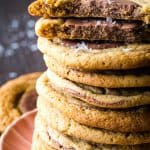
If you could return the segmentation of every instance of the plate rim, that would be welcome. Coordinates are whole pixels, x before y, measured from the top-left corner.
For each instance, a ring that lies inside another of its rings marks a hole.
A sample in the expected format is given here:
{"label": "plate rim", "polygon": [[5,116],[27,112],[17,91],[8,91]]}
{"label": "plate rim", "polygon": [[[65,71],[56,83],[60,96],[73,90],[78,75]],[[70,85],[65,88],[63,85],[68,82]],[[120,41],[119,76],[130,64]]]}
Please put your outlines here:
{"label": "plate rim", "polygon": [[3,150],[3,146],[5,139],[5,138],[11,129],[12,128],[18,123],[24,119],[29,116],[37,113],[37,109],[35,109],[33,110],[28,112],[24,114],[20,117],[11,123],[5,130],[2,134],[0,138],[0,150]]}

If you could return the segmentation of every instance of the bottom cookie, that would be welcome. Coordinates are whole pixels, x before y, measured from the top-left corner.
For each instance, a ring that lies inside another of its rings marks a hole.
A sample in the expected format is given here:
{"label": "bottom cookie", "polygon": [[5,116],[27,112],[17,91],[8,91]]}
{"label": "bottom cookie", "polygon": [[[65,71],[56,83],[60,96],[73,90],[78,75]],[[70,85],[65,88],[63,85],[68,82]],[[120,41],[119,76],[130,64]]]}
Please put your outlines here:
{"label": "bottom cookie", "polygon": [[[32,150],[52,150],[49,148],[53,147],[58,150],[146,150],[150,148],[150,144],[134,145],[114,145],[98,144],[90,143],[86,141],[79,139],[74,138],[70,136],[67,136],[56,130],[55,130],[49,126],[47,126],[46,122],[40,120],[42,119],[39,113],[38,112],[35,123],[35,131],[33,139],[33,145]],[[39,143],[37,143],[38,141],[36,140],[39,140]],[[36,146],[40,145],[39,146],[39,147]],[[37,148],[35,149],[33,149],[33,148]]]}

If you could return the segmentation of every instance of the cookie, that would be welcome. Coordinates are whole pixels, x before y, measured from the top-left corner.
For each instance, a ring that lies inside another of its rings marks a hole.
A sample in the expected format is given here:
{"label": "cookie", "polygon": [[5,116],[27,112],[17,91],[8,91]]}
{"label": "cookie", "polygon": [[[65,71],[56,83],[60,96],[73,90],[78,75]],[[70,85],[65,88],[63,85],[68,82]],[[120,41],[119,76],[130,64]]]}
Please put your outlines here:
{"label": "cookie", "polygon": [[146,41],[150,41],[150,29],[148,29],[146,24],[135,22],[117,21],[113,21],[98,19],[48,19],[42,18],[37,21],[37,22],[35,26],[35,31],[38,36],[50,39],[56,38],[65,39],[71,39],[71,40],[75,39],[86,40],[101,40],[123,42],[134,42],[146,40]]}
{"label": "cookie", "polygon": [[84,84],[98,87],[113,88],[123,88],[142,87],[149,87],[150,85],[150,78],[149,69],[146,70],[146,69],[142,71],[142,69],[134,73],[133,75],[134,71],[129,71],[129,73],[125,71],[120,71],[120,74],[115,71],[110,72],[105,71],[95,72],[83,71],[71,69],[63,67],[56,62],[52,57],[48,57],[44,56],[44,59],[46,64],[48,68],[63,78],[65,78],[67,79],[75,82]]}
{"label": "cookie", "polygon": [[57,131],[49,126],[47,126],[47,123],[41,118],[39,114],[38,115],[36,118],[35,125],[36,123],[35,133],[38,134],[39,134],[39,138],[47,144],[46,147],[47,149],[48,145],[49,145],[54,147],[59,150],[95,150],[131,150],[146,150],[147,147],[148,149],[150,145],[149,144],[135,145],[111,145],[91,143],[80,139],[76,139],[76,138],[65,135],[58,131]]}
{"label": "cookie", "polygon": [[40,16],[49,17],[44,3],[44,0],[36,0],[30,4],[28,8],[28,11],[30,15],[35,16]]}
{"label": "cookie", "polygon": [[126,1],[118,0],[106,0],[108,1],[102,0],[90,0],[86,1],[78,0],[37,0],[30,5],[28,9],[30,14],[34,16],[38,16],[57,17],[94,17],[107,18],[107,17],[116,19],[135,20],[141,20],[147,23],[150,23],[150,4],[149,0],[124,0]]}
{"label": "cookie", "polygon": [[38,133],[39,132],[34,131],[32,145],[32,150],[57,150],[55,149],[50,146],[43,140],[42,139]]}
{"label": "cookie", "polygon": [[65,67],[76,69],[87,70],[108,70],[113,69],[111,70],[128,69],[138,68],[142,67],[149,66],[150,62],[150,44],[131,44],[117,47],[117,48],[96,49],[89,49],[84,42],[74,47],[66,46],[62,44],[61,40],[53,41],[43,38],[40,37],[38,40],[38,47],[42,53],[43,53],[54,58],[60,64]]}
{"label": "cookie", "polygon": [[98,107],[111,108],[111,109],[122,108],[120,109],[133,107],[150,104],[150,91],[149,87],[145,88],[130,88],[116,89],[100,88],[86,85],[77,83],[66,79],[64,79],[59,76],[50,70],[47,71],[47,76],[52,87],[57,91],[57,90],[73,97],[79,98],[81,100],[85,101],[85,102]]}
{"label": "cookie", "polygon": [[36,106],[37,93],[36,93],[35,89],[35,85],[36,79],[42,74],[40,73],[34,73],[30,74],[24,75],[13,80],[9,81],[5,84],[1,86],[0,91],[0,133],[2,133],[9,124],[14,120],[18,118],[21,114],[31,110],[35,108]]}
{"label": "cookie", "polygon": [[[38,106],[38,112],[41,116],[44,119],[40,121],[42,122],[46,121],[47,123],[47,127],[51,127],[66,135],[74,137],[78,139],[86,140],[87,141],[102,144],[107,144],[126,145],[133,145],[146,143],[150,143],[150,132],[132,133],[128,133],[114,132],[102,129],[88,127],[88,126],[80,124],[72,119],[68,118],[55,108],[50,105],[43,105],[38,103],[37,108]],[[41,98],[41,101],[44,101],[43,97],[42,99],[41,96],[38,100]]]}
{"label": "cookie", "polygon": [[[42,108],[41,109],[45,108],[45,111],[47,106],[47,111],[49,111],[49,105],[52,105],[51,104],[59,110],[66,116],[82,124],[93,127],[101,128],[114,131],[121,132],[135,132],[150,131],[150,125],[149,127],[150,121],[150,116],[149,118],[150,112],[149,105],[147,106],[139,107],[130,109],[122,110],[115,110],[98,108],[88,104],[76,98],[71,97],[65,94],[60,93],[52,88],[46,75],[47,74],[43,74],[38,80],[37,83],[36,88],[39,95],[43,97],[44,101],[39,99],[38,104],[38,106]],[[40,106],[45,105],[45,107]]]}

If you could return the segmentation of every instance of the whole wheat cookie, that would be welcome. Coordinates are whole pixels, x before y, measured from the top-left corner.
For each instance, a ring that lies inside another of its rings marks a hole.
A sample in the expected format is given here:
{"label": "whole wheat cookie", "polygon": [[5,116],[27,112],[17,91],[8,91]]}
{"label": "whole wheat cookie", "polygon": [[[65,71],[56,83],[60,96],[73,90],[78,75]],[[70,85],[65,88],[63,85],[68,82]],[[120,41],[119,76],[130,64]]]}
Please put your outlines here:
{"label": "whole wheat cookie", "polygon": [[142,23],[136,22],[131,22],[121,21],[123,22],[118,21],[110,22],[109,20],[95,19],[58,19],[42,18],[37,21],[37,22],[35,26],[35,30],[37,35],[38,36],[50,39],[56,38],[65,39],[69,39],[74,40],[72,39],[89,40],[91,41],[95,40],[110,41],[120,42],[140,42],[144,40],[149,41],[150,41],[150,29],[148,29],[146,23],[145,25],[141,22]]}
{"label": "whole wheat cookie", "polygon": [[42,73],[32,73],[30,74],[24,75],[17,78],[13,80],[9,81],[0,87],[0,133],[2,133],[9,124],[20,116],[21,114],[31,110],[35,108],[36,107],[36,103],[37,95],[35,88],[35,84],[37,79],[41,74]]}
{"label": "whole wheat cookie", "polygon": [[118,0],[112,0],[114,1],[108,0],[109,1],[101,0],[90,0],[86,1],[78,0],[37,0],[30,5],[28,9],[29,13],[34,16],[58,17],[94,17],[107,18],[107,17],[115,19],[134,20],[140,20],[145,22],[149,24],[150,22],[150,4],[149,0],[124,0],[126,1]]}
{"label": "whole wheat cookie", "polygon": [[39,95],[43,97],[44,101],[39,99],[38,104],[38,106],[42,108],[41,109],[45,108],[40,106],[45,105],[45,107],[48,107],[44,109],[48,111],[49,111],[48,106],[49,108],[51,104],[52,105],[62,112],[65,116],[69,117],[82,124],[93,127],[102,128],[109,130],[120,132],[135,132],[150,131],[150,125],[149,127],[150,121],[150,116],[149,118],[150,112],[149,105],[147,106],[139,107],[130,109],[122,110],[118,110],[104,109],[96,107],[95,107],[77,99],[69,96],[70,95],[60,93],[60,92],[54,90],[51,86],[46,74],[44,74],[38,79],[37,83],[36,88]]}
{"label": "whole wheat cookie", "polygon": [[44,56],[44,59],[46,64],[48,68],[63,78],[73,81],[77,83],[81,83],[87,85],[99,87],[110,88],[122,88],[149,87],[150,85],[150,71],[148,68],[142,69],[138,69],[140,70],[136,72],[128,71],[130,72],[124,71],[101,71],[97,72],[85,71],[76,70],[64,67],[60,64],[57,63],[52,57],[48,57]]}
{"label": "whole wheat cookie", "polygon": [[36,128],[35,129],[35,133],[39,135],[38,137],[42,140],[39,141],[44,141],[45,144],[46,142],[46,147],[47,149],[48,145],[54,147],[59,150],[95,150],[131,150],[145,150],[150,147],[150,144],[132,145],[111,145],[91,143],[84,140],[74,138],[74,137],[69,136],[65,135],[62,133],[58,131],[47,125],[47,124],[40,116],[40,114],[38,114],[36,118],[35,124]]}
{"label": "whole wheat cookie", "polygon": [[150,62],[150,44],[130,44],[121,46],[114,48],[94,49],[88,49],[88,47],[83,43],[79,44],[77,47],[64,46],[61,41],[62,40],[56,40],[52,41],[45,38],[43,38],[39,37],[38,42],[38,47],[42,53],[54,58],[54,59],[65,67],[81,70],[106,70],[113,69],[111,70],[128,69],[138,68],[142,67],[149,66]]}
{"label": "whole wheat cookie", "polygon": [[118,108],[124,109],[122,108],[129,108],[143,105],[147,105],[150,104],[150,91],[149,87],[147,88],[130,88],[116,89],[100,88],[86,85],[77,83],[66,79],[64,79],[53,72],[54,71],[49,70],[47,71],[47,75],[50,84],[54,89],[69,95],[80,99],[90,104],[99,107],[115,109]]}
{"label": "whole wheat cookie", "polygon": [[39,103],[39,99],[41,98],[41,101],[44,101],[44,99],[40,97],[38,98],[38,103],[37,108],[38,106],[38,112],[41,116],[44,119],[39,122],[47,122],[47,127],[51,127],[57,130],[63,134],[74,137],[78,139],[86,140],[87,141],[96,143],[101,144],[107,144],[126,145],[133,145],[146,143],[150,143],[150,132],[130,133],[128,133],[114,132],[102,129],[88,127],[88,126],[80,124],[72,119],[69,118],[65,116],[59,111],[51,105],[48,106],[43,104]]}

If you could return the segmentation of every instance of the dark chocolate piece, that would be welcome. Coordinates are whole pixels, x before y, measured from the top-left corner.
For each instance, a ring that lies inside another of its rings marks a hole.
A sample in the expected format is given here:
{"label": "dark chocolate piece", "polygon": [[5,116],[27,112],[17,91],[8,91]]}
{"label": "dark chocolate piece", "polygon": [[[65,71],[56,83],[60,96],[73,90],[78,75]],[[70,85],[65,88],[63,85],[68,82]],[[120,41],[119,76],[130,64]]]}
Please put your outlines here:
{"label": "dark chocolate piece", "polygon": [[138,4],[129,0],[75,0],[71,1],[68,1],[56,6],[56,4],[54,7],[53,3],[45,3],[45,7],[46,11],[49,16],[58,17],[98,17],[103,18],[110,17],[115,19],[136,20],[144,20],[144,16],[139,9],[143,7]]}
{"label": "dark chocolate piece", "polygon": [[150,41],[150,29],[147,25],[137,21],[133,22],[121,21],[114,21],[110,18],[105,19],[107,20],[97,19],[89,19],[85,20],[77,19],[67,19],[64,24],[63,27],[61,27],[63,34],[62,32],[62,36],[64,33],[64,39],[76,39],[95,40],[117,41],[124,42],[139,42],[144,40],[145,41]]}

